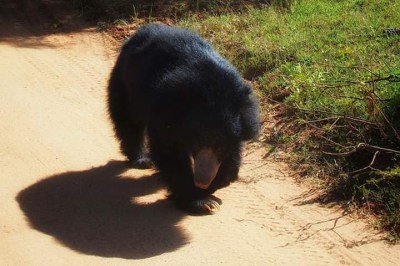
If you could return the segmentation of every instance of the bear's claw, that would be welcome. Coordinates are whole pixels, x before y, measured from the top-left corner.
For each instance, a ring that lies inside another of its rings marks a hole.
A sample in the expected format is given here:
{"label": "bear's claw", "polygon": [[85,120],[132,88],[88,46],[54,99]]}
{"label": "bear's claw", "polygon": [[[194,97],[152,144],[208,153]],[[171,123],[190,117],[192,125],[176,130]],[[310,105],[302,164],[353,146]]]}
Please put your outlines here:
{"label": "bear's claw", "polygon": [[215,214],[220,208],[220,202],[215,198],[208,197],[208,198],[201,199],[192,201],[191,203],[193,211],[199,214]]}

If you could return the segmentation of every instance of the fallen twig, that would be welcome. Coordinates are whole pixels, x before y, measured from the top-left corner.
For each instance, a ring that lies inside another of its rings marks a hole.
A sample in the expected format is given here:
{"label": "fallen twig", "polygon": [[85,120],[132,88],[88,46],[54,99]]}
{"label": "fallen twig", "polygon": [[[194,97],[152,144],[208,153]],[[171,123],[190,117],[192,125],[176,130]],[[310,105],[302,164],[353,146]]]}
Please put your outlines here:
{"label": "fallen twig", "polygon": [[380,151],[376,151],[374,154],[372,159],[369,165],[365,167],[348,173],[348,174],[352,175],[360,173],[366,170],[376,170],[374,171],[379,170],[372,167],[372,166],[375,162],[375,160]]}
{"label": "fallen twig", "polygon": [[389,76],[377,78],[369,80],[359,81],[340,81],[341,83],[338,82],[337,84],[316,84],[318,88],[336,88],[349,86],[356,85],[364,85],[378,82],[383,81],[396,82],[400,82],[400,78],[398,76],[394,75],[389,75]]}
{"label": "fallen twig", "polygon": [[265,97],[270,101],[291,109],[293,109],[301,111],[308,113],[317,113],[333,115],[337,117],[340,117],[344,119],[366,124],[380,128],[379,127],[379,125],[373,122],[363,119],[356,117],[343,114],[337,113],[321,110],[310,110],[296,106],[289,105],[275,100],[269,97]]}
{"label": "fallen twig", "polygon": [[366,143],[359,143],[359,144],[353,147],[345,147],[351,149],[350,151],[346,152],[338,153],[334,153],[323,151],[322,151],[324,154],[338,156],[349,155],[355,152],[361,148],[369,148],[378,151],[382,151],[388,153],[393,153],[400,154],[400,151],[392,149],[386,148],[368,144]]}

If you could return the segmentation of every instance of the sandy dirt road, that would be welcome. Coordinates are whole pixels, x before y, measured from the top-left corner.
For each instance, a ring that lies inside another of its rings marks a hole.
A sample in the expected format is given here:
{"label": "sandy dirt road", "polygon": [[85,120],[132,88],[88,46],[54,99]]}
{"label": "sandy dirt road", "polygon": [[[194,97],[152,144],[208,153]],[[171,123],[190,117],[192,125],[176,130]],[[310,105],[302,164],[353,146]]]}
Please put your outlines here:
{"label": "sandy dirt road", "polygon": [[107,78],[115,58],[109,39],[93,29],[82,26],[74,31],[66,31],[50,34],[32,23],[31,17],[17,9],[15,4],[1,6],[0,19],[0,265],[396,265],[400,265],[400,246],[388,246],[382,239],[382,235],[368,228],[364,222],[343,215],[341,210],[334,206],[321,206],[312,201],[313,193],[297,185],[287,173],[285,165],[261,158],[265,153],[261,148],[253,147],[246,152],[240,181],[216,193],[223,201],[220,212],[212,216],[189,216],[176,209],[165,197],[166,192],[156,172],[127,169],[120,154],[107,117],[105,101],[105,89]]}

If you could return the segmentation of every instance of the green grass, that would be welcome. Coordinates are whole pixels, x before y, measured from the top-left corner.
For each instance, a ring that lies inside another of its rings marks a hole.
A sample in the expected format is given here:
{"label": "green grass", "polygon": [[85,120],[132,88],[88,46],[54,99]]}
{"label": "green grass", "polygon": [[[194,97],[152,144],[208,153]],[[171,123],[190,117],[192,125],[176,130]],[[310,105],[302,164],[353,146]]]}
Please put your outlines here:
{"label": "green grass", "polygon": [[267,132],[270,136],[268,144],[287,147],[297,156],[291,156],[290,164],[305,176],[316,176],[324,180],[327,198],[343,201],[347,206],[360,206],[380,216],[380,227],[388,230],[395,241],[400,239],[400,153],[400,95],[400,35],[391,34],[387,29],[400,28],[400,1],[352,0],[330,1],[326,0],[222,1],[217,0],[201,1],[136,1],[121,0],[113,1],[75,0],[75,4],[82,7],[96,5],[95,11],[103,11],[113,19],[120,18],[127,20],[140,18],[149,21],[167,17],[177,24],[197,31],[208,40],[241,71],[245,78],[251,80],[257,89],[262,101],[277,99],[281,107],[281,119],[287,126],[274,133]]}

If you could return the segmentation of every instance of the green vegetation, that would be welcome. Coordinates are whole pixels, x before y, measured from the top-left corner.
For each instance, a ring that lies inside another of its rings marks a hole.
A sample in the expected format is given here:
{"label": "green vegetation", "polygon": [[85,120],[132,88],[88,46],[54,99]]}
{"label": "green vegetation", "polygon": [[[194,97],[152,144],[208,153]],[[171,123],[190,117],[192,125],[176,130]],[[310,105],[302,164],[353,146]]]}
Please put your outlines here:
{"label": "green vegetation", "polygon": [[350,0],[330,1],[326,0],[280,1],[215,1],[151,1],[151,9],[141,7],[139,1],[124,1],[129,3],[136,2],[135,8],[130,9],[134,18],[166,15],[177,24],[196,30],[207,39],[242,72],[245,77],[253,82],[259,93],[262,103],[269,102],[279,107],[280,123],[273,132],[266,132],[268,144],[289,149],[297,156],[291,156],[290,163],[304,176],[316,176],[325,181],[327,199],[340,200],[348,206],[359,206],[380,216],[380,227],[390,231],[394,241],[400,239],[400,32],[400,1]]}

